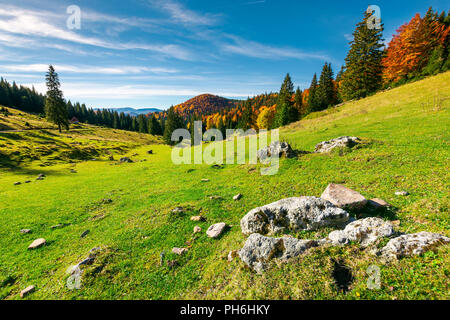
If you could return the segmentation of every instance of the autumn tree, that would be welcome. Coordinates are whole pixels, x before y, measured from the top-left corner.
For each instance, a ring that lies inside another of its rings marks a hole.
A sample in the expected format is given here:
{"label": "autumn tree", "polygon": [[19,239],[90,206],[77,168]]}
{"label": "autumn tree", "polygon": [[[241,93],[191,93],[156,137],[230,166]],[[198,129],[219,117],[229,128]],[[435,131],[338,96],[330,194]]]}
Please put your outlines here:
{"label": "autumn tree", "polygon": [[47,90],[45,102],[45,111],[47,119],[57,125],[60,133],[63,127],[67,130],[69,129],[68,112],[66,103],[63,97],[63,93],[60,89],[60,83],[58,75],[55,71],[54,67],[50,64],[49,69],[46,75],[46,80]]}
{"label": "autumn tree", "polygon": [[381,87],[382,81],[382,66],[381,61],[383,57],[383,44],[382,33],[384,28],[382,24],[380,28],[368,28],[368,20],[373,13],[366,12],[362,21],[357,24],[356,29],[353,34],[354,39],[350,43],[350,49],[345,60],[346,69],[342,76],[342,83],[340,87],[340,93],[344,101],[355,99],[363,98],[375,92]]}
{"label": "autumn tree", "polygon": [[275,112],[276,106],[271,107],[267,107],[263,106],[261,109],[257,119],[257,125],[259,129],[268,129],[272,128],[273,124],[273,121],[275,117]]}

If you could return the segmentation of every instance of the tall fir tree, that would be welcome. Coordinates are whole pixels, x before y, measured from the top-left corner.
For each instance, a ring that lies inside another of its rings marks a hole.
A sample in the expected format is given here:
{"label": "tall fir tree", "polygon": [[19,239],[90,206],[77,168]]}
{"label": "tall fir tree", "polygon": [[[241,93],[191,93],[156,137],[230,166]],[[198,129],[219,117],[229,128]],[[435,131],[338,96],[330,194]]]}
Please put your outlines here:
{"label": "tall fir tree", "polygon": [[318,87],[316,93],[317,103],[317,107],[315,111],[323,110],[335,104],[335,97],[333,77],[333,72],[330,64],[326,63],[323,67],[321,75],[319,79]]}
{"label": "tall fir tree", "polygon": [[372,13],[365,12],[363,20],[357,24],[355,32],[353,34],[354,39],[350,43],[351,47],[345,60],[346,69],[342,76],[342,82],[340,88],[340,93],[344,101],[355,99],[363,98],[377,91],[382,86],[382,66],[381,62],[383,57],[383,47],[384,47],[382,35],[384,27],[382,23],[379,28],[368,28],[368,19],[371,17]]}
{"label": "tall fir tree", "polygon": [[63,127],[67,130],[69,129],[69,125],[67,105],[66,104],[63,97],[63,93],[60,89],[60,83],[59,78],[53,66],[50,64],[48,73],[46,75],[46,80],[47,90],[45,104],[45,111],[47,119],[57,125],[60,133]]}
{"label": "tall fir tree", "polygon": [[302,118],[306,113],[306,111],[303,105],[303,93],[302,91],[298,86],[295,93],[294,104],[294,106],[297,110],[299,118]]}
{"label": "tall fir tree", "polygon": [[285,77],[285,78],[280,89],[279,96],[278,94],[276,113],[274,122],[274,126],[277,127],[283,126],[298,120],[298,111],[295,107],[292,98],[294,94],[294,86],[291,79],[289,72]]}
{"label": "tall fir tree", "polygon": [[313,76],[309,90],[308,101],[307,99],[308,103],[307,109],[308,111],[307,113],[313,112],[317,110],[318,106],[317,91],[318,86],[317,81],[317,76],[315,73]]}
{"label": "tall fir tree", "polygon": [[164,124],[164,133],[163,137],[165,142],[170,145],[174,145],[177,141],[172,141],[172,133],[177,129],[185,128],[184,127],[184,121],[182,117],[175,111],[173,105],[168,111],[167,118]]}

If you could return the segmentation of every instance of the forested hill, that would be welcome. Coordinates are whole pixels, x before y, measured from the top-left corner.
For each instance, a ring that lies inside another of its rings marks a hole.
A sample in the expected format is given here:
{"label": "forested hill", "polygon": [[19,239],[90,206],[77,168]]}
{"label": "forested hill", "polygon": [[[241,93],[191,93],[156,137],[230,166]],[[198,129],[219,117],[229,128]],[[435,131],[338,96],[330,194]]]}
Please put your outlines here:
{"label": "forested hill", "polygon": [[174,110],[179,114],[186,118],[193,115],[197,115],[199,116],[207,114],[211,114],[225,110],[233,108],[240,104],[240,100],[229,99],[222,97],[210,94],[202,94],[186,101],[178,105],[174,106]]}

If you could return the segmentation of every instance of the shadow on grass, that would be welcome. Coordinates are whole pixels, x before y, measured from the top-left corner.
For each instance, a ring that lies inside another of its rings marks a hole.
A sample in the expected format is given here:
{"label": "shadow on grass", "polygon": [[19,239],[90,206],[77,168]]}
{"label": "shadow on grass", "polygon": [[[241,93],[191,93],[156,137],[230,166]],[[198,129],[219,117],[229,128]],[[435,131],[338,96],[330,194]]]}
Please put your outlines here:
{"label": "shadow on grass", "polygon": [[360,209],[347,209],[350,215],[358,219],[370,217],[379,217],[390,221],[397,220],[398,220],[397,211],[398,213],[398,208],[390,206],[391,207],[385,207],[375,208],[367,204],[364,208]]}

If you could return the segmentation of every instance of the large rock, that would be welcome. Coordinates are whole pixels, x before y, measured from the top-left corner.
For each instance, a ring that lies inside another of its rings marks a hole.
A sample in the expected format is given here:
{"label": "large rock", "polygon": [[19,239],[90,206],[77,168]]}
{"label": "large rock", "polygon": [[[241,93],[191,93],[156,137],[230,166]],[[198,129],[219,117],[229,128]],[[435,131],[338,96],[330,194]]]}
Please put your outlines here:
{"label": "large rock", "polygon": [[340,208],[361,208],[363,207],[368,203],[364,196],[357,192],[342,185],[331,183],[327,187],[322,194],[321,198],[329,201],[335,205]]}
{"label": "large rock", "polygon": [[277,155],[279,157],[283,156],[287,158],[291,158],[294,154],[292,149],[290,145],[286,142],[281,142],[277,141],[275,142],[274,142],[268,146],[262,149],[257,151],[257,156],[261,161],[265,160],[273,155]]}
{"label": "large rock", "polygon": [[325,153],[329,152],[335,148],[352,147],[360,143],[361,142],[359,138],[357,137],[343,136],[338,138],[327,141],[320,142],[320,143],[315,146],[315,152],[318,153]]}
{"label": "large rock", "polygon": [[387,260],[393,260],[415,255],[419,255],[427,251],[437,247],[441,245],[450,243],[450,238],[443,236],[439,234],[428,232],[419,232],[419,233],[403,235],[390,240],[378,253],[383,258]]}
{"label": "large rock", "polygon": [[254,233],[248,237],[248,238],[242,249],[237,252],[242,261],[249,267],[258,273],[262,273],[267,267],[268,262],[273,259],[279,259],[281,262],[298,256],[302,254],[310,248],[318,246],[320,242],[313,240],[302,240],[289,237],[277,238],[273,238]]}
{"label": "large rock", "polygon": [[348,213],[342,209],[338,208],[331,203],[323,199],[314,197],[294,197],[285,199],[260,207],[253,209],[244,216],[240,222],[242,233],[247,234],[257,233],[264,234],[270,234],[282,232],[287,228],[294,231],[307,230],[313,230],[327,226],[339,226],[348,221],[349,217]]}
{"label": "large rock", "polygon": [[396,234],[392,224],[379,218],[373,217],[369,218],[361,219],[350,223],[342,230],[332,231],[325,240],[334,245],[344,245],[352,241],[356,241],[360,242],[361,246],[365,247],[375,242],[382,237],[390,237]]}
{"label": "large rock", "polygon": [[33,285],[31,285],[29,286],[20,292],[20,297],[23,298],[27,295],[35,291],[35,286]]}
{"label": "large rock", "polygon": [[210,226],[207,230],[206,233],[208,237],[215,238],[219,237],[224,231],[227,225],[225,225],[227,224],[222,222]]}

